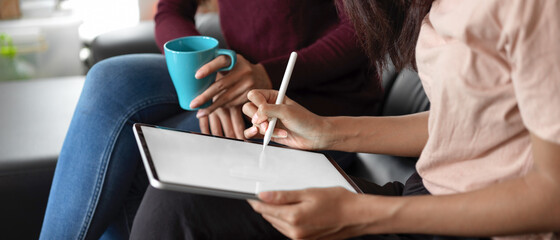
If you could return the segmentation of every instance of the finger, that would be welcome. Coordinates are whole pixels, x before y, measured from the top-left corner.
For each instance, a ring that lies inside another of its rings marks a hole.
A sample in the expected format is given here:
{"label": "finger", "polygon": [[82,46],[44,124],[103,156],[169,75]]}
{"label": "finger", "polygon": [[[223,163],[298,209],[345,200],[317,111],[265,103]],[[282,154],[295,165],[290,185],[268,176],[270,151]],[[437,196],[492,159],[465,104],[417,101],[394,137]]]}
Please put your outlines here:
{"label": "finger", "polygon": [[252,102],[248,102],[243,105],[242,110],[245,115],[251,118],[252,118],[258,109],[257,108]]}
{"label": "finger", "polygon": [[240,105],[247,101],[246,97],[247,87],[243,85],[245,84],[240,82],[233,84],[233,81],[229,80],[220,80],[223,81],[229,81],[231,84],[228,85],[222,94],[215,98],[213,104],[206,108],[202,110],[202,114],[209,114],[219,107],[231,107],[235,106]]}
{"label": "finger", "polygon": [[291,113],[289,109],[294,107],[289,105],[283,104],[261,104],[263,105],[259,105],[256,114],[257,115],[255,121],[252,123],[257,124],[259,124],[264,121],[267,121],[272,118],[278,118],[279,120],[286,119],[290,119],[290,115],[286,116],[286,114],[290,114]]}
{"label": "finger", "polygon": [[268,127],[268,122],[266,121],[262,122],[261,123],[256,125],[259,129],[259,133],[263,135],[267,134],[266,133],[266,131]]}
{"label": "finger", "polygon": [[232,125],[232,121],[230,116],[229,109],[220,108],[215,112],[220,120],[222,130],[225,136],[229,138],[235,138],[235,133]]}
{"label": "finger", "polygon": [[305,228],[300,226],[294,225],[280,218],[270,215],[262,214],[263,218],[269,222],[275,228],[283,234],[288,237],[292,239],[317,239],[318,236],[325,235],[321,232],[325,229],[321,229]]}
{"label": "finger", "polygon": [[286,130],[282,129],[280,129],[276,127],[273,131],[272,138],[274,142],[274,139],[280,139],[287,138],[288,134],[288,132]]}
{"label": "finger", "polygon": [[223,55],[220,55],[211,61],[201,67],[195,74],[195,78],[197,79],[201,79],[217,71],[222,68],[227,67],[229,66],[231,62],[230,58]]}
{"label": "finger", "polygon": [[258,204],[258,201],[256,200],[251,199],[247,199],[248,204],[249,204],[252,208],[254,204]]}
{"label": "finger", "polygon": [[279,205],[274,205],[266,203],[261,200],[262,201],[256,201],[251,203],[251,205],[254,211],[255,211],[262,214],[267,214],[276,216],[280,215],[278,213],[279,211],[277,210],[283,207]]}
{"label": "finger", "polygon": [[244,136],[248,139],[255,137],[259,132],[258,128],[255,126],[253,126],[249,128],[244,131]]}
{"label": "finger", "polygon": [[209,116],[210,128],[212,135],[219,136],[223,136],[222,128],[221,126],[219,116],[218,118],[217,114],[210,114]]}
{"label": "finger", "polygon": [[260,120],[266,117],[267,119],[270,118],[274,118],[283,119],[288,118],[289,120],[289,116],[285,116],[286,114],[290,114],[290,111],[288,111],[291,106],[290,106],[283,104],[279,105],[273,104],[264,104],[266,105],[261,105],[258,110],[257,113],[259,120]]}
{"label": "finger", "polygon": [[257,107],[264,104],[274,104],[276,100],[278,93],[279,92],[275,90],[263,89],[255,89],[248,92],[247,95],[248,100],[254,103]]}
{"label": "finger", "polygon": [[262,214],[262,217],[267,221],[276,229],[284,235],[289,237],[293,237],[291,236],[291,227],[289,224],[282,220],[273,216],[269,215]]}
{"label": "finger", "polygon": [[239,81],[237,81],[230,87],[231,91],[226,92],[222,97],[229,99],[228,104],[236,105],[240,105],[248,101],[248,100],[247,96],[249,91],[256,87],[253,79],[250,77],[245,76],[241,76],[240,78],[239,76]]}
{"label": "finger", "polygon": [[264,121],[268,121],[268,116],[262,114],[262,112],[258,113],[261,106],[268,104],[267,99],[267,95],[274,94],[271,90],[250,90],[247,95],[248,99],[250,100],[257,109],[257,115],[253,114],[249,116],[252,117],[252,123],[255,124],[260,124]]}
{"label": "finger", "polygon": [[[271,139],[273,141],[280,140],[288,137],[288,133],[286,130],[275,127],[272,134]],[[260,124],[254,125],[254,126],[256,129],[257,133],[258,133],[264,136],[268,127],[268,122],[263,122]],[[275,125],[278,126],[278,124]]]}
{"label": "finger", "polygon": [[265,204],[261,202],[261,201],[249,199],[247,201],[251,207],[252,207],[255,212],[261,213],[260,210],[262,207],[262,205]]}
{"label": "finger", "polygon": [[[227,75],[222,78],[218,79],[212,84],[202,93],[194,99],[191,101],[190,106],[192,108],[197,108],[199,107],[203,104],[212,99],[217,95],[226,89],[228,89],[233,83],[234,79],[230,78],[229,79]],[[207,114],[211,113],[212,112],[207,112]]]}
{"label": "finger", "polygon": [[252,205],[254,210],[262,215],[266,220],[279,226],[284,229],[288,230],[293,228],[292,224],[296,223],[302,219],[296,219],[298,214],[302,210],[292,207],[294,206],[288,205],[286,206],[272,205],[261,202]]}
{"label": "finger", "polygon": [[239,107],[232,107],[230,109],[231,125],[232,123],[234,133],[236,138],[241,140],[245,139],[244,136],[244,130],[245,124],[243,118],[243,116]]}
{"label": "finger", "polygon": [[293,191],[274,191],[260,192],[258,195],[259,199],[266,203],[279,205],[290,204],[301,202],[302,199],[305,192],[305,190],[297,190]]}
{"label": "finger", "polygon": [[[275,104],[278,96],[278,90],[268,89],[254,89],[250,91],[249,91],[247,95],[247,97],[250,101],[254,102],[254,100],[258,100],[259,94],[262,100],[263,98],[265,101],[260,102],[257,105],[266,103],[271,104]],[[285,104],[291,105],[298,104],[295,102],[287,96],[285,96],[282,103]]]}
{"label": "finger", "polygon": [[203,134],[210,134],[209,122],[208,122],[209,120],[207,116],[203,117],[200,117],[199,119],[199,123],[200,129]]}
{"label": "finger", "polygon": [[[265,105],[260,105],[256,113],[252,118],[253,125],[254,124],[263,124],[264,122],[268,122],[272,118],[274,118],[266,113],[263,109],[271,109],[267,107],[264,107],[270,105],[268,104]],[[265,129],[266,131],[267,127],[263,125],[260,126]]]}

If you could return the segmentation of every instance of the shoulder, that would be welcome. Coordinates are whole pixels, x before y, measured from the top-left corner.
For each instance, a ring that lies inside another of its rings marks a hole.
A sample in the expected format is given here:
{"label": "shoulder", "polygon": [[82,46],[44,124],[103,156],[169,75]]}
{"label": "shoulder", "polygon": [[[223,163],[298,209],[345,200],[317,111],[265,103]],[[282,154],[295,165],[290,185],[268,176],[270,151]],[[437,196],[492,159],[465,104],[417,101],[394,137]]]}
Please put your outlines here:
{"label": "shoulder", "polygon": [[456,21],[462,20],[482,24],[487,21],[506,23],[511,21],[519,23],[530,23],[539,18],[549,18],[558,19],[558,14],[560,11],[560,1],[554,0],[436,0],[433,4],[431,12],[431,18],[446,17],[452,18]]}

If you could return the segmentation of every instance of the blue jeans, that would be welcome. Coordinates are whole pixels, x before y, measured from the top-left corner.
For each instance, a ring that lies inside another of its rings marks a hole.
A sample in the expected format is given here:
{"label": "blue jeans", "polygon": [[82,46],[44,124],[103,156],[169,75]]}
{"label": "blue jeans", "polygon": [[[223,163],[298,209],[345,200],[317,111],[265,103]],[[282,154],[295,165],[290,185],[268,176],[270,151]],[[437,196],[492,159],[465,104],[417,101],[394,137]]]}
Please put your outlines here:
{"label": "blue jeans", "polygon": [[[89,72],[71,123],[57,164],[46,211],[40,239],[128,239],[131,225],[148,183],[132,130],[133,123],[140,122],[160,125],[199,132],[199,124],[193,112],[186,112],[179,107],[175,90],[169,76],[163,55],[155,54],[137,54],[116,57],[105,60],[95,65]],[[333,156],[344,169],[352,159],[347,154],[336,152]]]}
{"label": "blue jeans", "polygon": [[139,152],[132,131],[132,124],[138,122],[158,124],[167,119],[174,117],[179,120],[176,126],[186,130],[199,131],[198,122],[194,115],[187,113],[178,106],[177,97],[166,67],[164,56],[157,54],[144,54],[122,56],[109,59],[96,64],[89,72],[58,160],[41,233],[41,239],[97,239],[103,234],[111,222],[116,222],[108,229],[107,234],[128,239],[128,230],[138,205],[148,184],[140,159]]}

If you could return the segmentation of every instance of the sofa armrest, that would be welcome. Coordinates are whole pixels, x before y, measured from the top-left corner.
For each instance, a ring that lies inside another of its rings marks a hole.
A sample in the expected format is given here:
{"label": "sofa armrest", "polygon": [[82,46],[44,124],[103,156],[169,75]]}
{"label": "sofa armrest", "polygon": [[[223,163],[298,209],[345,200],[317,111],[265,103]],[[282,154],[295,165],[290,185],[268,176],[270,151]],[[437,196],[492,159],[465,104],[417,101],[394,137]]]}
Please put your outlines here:
{"label": "sofa armrest", "polygon": [[[86,65],[89,68],[98,62],[107,58],[120,55],[139,53],[161,53],[155,41],[155,25],[154,21],[144,21],[135,26],[123,29],[113,31],[99,35],[93,40],[90,46],[90,55]],[[226,46],[221,30],[219,16],[217,13],[211,13],[198,14],[195,16],[196,26],[198,30],[202,35],[214,37],[219,41],[219,48],[225,48]]]}
{"label": "sofa armrest", "polygon": [[119,55],[138,53],[161,53],[155,42],[154,27],[155,26],[153,21],[145,21],[135,26],[102,34],[96,37],[92,42],[90,46],[90,51],[91,53],[89,59],[88,67],[92,66],[96,63],[107,58]]}

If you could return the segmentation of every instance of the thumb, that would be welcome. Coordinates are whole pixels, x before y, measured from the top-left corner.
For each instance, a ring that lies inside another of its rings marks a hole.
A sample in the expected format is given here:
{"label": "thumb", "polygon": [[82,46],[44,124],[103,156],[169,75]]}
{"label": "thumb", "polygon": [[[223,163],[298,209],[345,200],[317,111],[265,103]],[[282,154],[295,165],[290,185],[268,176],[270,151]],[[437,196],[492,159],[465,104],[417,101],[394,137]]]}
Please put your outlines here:
{"label": "thumb", "polygon": [[294,203],[301,202],[303,194],[303,191],[299,190],[295,190],[297,191],[276,191],[262,192],[258,195],[260,200],[266,203],[281,205],[284,204],[289,204]]}

